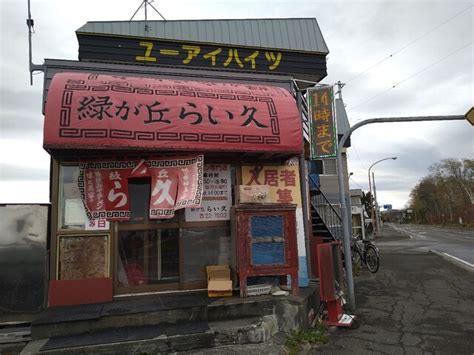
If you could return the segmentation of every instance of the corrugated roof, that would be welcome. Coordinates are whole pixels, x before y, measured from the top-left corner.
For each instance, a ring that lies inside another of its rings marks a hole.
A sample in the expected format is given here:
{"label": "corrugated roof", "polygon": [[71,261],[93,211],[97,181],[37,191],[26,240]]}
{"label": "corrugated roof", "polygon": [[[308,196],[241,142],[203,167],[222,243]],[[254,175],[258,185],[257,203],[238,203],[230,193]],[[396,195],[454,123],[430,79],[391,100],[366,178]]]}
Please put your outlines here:
{"label": "corrugated roof", "polygon": [[161,21],[147,21],[149,32],[145,32],[145,21],[96,21],[88,22],[75,32],[81,33],[101,34],[139,37],[146,37],[169,40],[185,41],[255,47],[272,48],[287,50],[314,52],[326,54],[329,52],[316,19],[312,18],[288,18],[284,19],[237,19],[215,20],[183,20]]}

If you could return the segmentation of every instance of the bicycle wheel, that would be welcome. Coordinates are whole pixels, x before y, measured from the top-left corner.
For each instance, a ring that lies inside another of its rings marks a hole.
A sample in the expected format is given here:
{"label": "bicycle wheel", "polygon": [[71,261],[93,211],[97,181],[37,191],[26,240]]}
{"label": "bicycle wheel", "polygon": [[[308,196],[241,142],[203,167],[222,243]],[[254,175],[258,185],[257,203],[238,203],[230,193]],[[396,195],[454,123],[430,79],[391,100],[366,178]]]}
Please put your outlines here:
{"label": "bicycle wheel", "polygon": [[375,273],[378,271],[380,265],[380,261],[378,253],[375,247],[371,245],[368,245],[365,252],[365,260],[367,267],[370,272]]}

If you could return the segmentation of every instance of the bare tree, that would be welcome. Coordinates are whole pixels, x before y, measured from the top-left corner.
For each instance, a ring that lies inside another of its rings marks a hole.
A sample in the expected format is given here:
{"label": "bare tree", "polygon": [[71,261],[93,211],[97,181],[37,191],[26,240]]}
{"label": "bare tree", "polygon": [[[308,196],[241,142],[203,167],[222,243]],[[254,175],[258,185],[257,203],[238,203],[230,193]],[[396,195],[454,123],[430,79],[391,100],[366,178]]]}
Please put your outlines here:
{"label": "bare tree", "polygon": [[469,159],[458,160],[454,159],[445,159],[440,162],[435,164],[430,167],[431,174],[423,178],[412,190],[410,196],[410,207],[414,210],[416,222],[434,224],[458,223],[465,224],[474,222],[474,161]]}

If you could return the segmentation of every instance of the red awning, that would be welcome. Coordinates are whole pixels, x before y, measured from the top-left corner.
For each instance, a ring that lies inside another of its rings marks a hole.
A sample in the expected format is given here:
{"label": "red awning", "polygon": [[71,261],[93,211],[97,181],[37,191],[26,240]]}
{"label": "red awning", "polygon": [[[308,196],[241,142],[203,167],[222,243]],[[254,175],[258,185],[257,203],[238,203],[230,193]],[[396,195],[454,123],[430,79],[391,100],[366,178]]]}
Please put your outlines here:
{"label": "red awning", "polygon": [[57,73],[50,84],[45,113],[44,138],[44,148],[49,149],[138,149],[193,151],[275,152],[284,153],[301,153],[303,145],[300,117],[294,98],[287,90],[271,86],[187,81],[137,77],[127,77],[86,73]]}

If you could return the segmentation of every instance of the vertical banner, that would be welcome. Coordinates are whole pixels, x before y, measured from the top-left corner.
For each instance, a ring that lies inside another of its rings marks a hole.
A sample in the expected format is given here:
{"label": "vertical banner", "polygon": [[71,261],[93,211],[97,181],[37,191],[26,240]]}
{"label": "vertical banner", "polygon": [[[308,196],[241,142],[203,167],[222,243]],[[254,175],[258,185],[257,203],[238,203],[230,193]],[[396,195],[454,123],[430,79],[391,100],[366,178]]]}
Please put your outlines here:
{"label": "vertical banner", "polygon": [[333,90],[331,86],[322,86],[308,89],[307,97],[308,103],[310,120],[311,148],[311,159],[314,159],[330,157],[335,157],[337,152],[336,126],[333,103]]}
{"label": "vertical banner", "polygon": [[80,171],[78,181],[78,186],[86,211],[89,220],[95,219],[120,220],[129,220],[130,214],[128,188],[128,178],[136,164],[134,161],[95,161],[80,164]]}
{"label": "vertical banner", "polygon": [[299,166],[288,166],[242,166],[242,185],[268,185],[270,188],[270,202],[275,203],[284,203],[297,204],[297,207],[301,207],[301,195],[299,173]]}
{"label": "vertical banner", "polygon": [[203,183],[203,194],[201,207],[193,208],[187,208],[185,211],[185,218],[187,222],[204,221],[209,221],[230,220],[230,210],[232,205],[231,174],[231,166],[228,164],[204,164]]}
{"label": "vertical banner", "polygon": [[151,195],[149,203],[149,219],[173,218],[175,210],[187,207],[200,207],[203,189],[202,182],[204,159],[203,154],[193,157],[120,161],[97,161],[81,163],[78,185],[87,214],[89,220],[96,219],[105,219],[114,221],[126,221],[130,219],[130,213],[128,183],[128,178],[151,177]]}
{"label": "vertical banner", "polygon": [[188,207],[199,207],[201,203],[203,188],[203,155],[191,158],[148,160],[145,163],[148,173],[151,177],[151,192],[149,218],[152,219],[173,218],[175,210]]}

